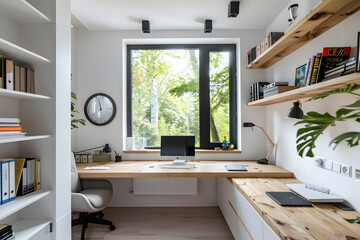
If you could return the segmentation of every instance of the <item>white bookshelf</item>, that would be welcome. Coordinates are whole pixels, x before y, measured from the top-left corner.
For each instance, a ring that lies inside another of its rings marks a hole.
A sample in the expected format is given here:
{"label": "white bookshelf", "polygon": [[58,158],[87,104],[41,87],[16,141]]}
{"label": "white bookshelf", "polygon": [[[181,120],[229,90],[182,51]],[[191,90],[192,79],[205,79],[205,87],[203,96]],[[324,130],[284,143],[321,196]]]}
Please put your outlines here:
{"label": "white bookshelf", "polygon": [[30,239],[36,235],[38,233],[44,229],[49,226],[49,224],[53,221],[45,219],[47,220],[18,220],[12,223],[11,224],[15,233],[15,239],[18,240],[26,240]]}
{"label": "white bookshelf", "polygon": [[2,6],[0,9],[0,13],[6,16],[11,19],[15,22],[19,24],[26,24],[45,23],[49,23],[50,19],[42,12],[32,5],[29,1],[23,0],[0,0],[0,6]]}
{"label": "white bookshelf", "polygon": [[0,51],[5,57],[12,58],[15,60],[18,60],[24,62],[35,64],[43,64],[50,63],[52,62],[48,59],[42,56],[24,48],[18,45],[8,41],[3,38],[0,38]]}
{"label": "white bookshelf", "polygon": [[32,193],[22,196],[16,197],[15,200],[0,206],[0,220],[1,220],[20,210],[37,201],[38,201],[43,198],[50,194],[51,191],[41,190],[39,190]]}
{"label": "white bookshelf", "polygon": [[51,99],[51,97],[43,95],[36,94],[24,92],[17,91],[0,88],[0,98],[21,99],[19,100],[40,100]]}
{"label": "white bookshelf", "polygon": [[5,143],[19,142],[26,141],[37,140],[49,138],[52,136],[50,135],[39,135],[35,136],[30,136],[18,137],[0,138],[0,144]]}
{"label": "white bookshelf", "polygon": [[[14,226],[16,240],[32,239],[36,234],[36,239],[48,240],[52,239],[71,240],[71,232],[69,220],[71,215],[70,192],[70,123],[70,93],[71,57],[70,0],[0,0],[0,16],[2,21],[0,31],[0,54],[25,67],[31,67],[35,70],[36,90],[42,94],[36,94],[0,89],[0,117],[20,117],[27,131],[34,133],[53,133],[53,135],[36,135],[21,137],[0,138],[0,157],[13,157],[20,156],[41,158],[41,181],[43,189],[51,189],[51,191],[40,190],[24,196],[18,197],[13,201],[0,206],[0,224],[10,224]],[[53,225],[52,232],[48,227],[51,222]]]}

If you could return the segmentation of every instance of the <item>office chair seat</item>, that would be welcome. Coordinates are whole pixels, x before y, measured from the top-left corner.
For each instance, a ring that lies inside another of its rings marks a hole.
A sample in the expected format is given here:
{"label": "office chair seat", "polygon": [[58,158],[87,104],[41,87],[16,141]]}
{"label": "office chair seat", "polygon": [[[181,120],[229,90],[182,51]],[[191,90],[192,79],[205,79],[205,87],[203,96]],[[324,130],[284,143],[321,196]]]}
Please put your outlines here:
{"label": "office chair seat", "polygon": [[102,208],[106,206],[110,202],[112,197],[112,193],[110,190],[106,189],[86,189],[81,191],[78,193],[85,195],[85,196],[89,201],[91,205],[95,208]]}

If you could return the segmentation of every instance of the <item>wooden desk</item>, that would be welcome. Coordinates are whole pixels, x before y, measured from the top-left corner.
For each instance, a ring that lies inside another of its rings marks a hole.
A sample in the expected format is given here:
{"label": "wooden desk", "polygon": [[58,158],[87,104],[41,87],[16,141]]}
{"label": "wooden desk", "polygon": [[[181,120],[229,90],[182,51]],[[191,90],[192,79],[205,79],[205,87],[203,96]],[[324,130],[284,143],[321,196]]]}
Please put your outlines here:
{"label": "wooden desk", "polygon": [[[293,173],[289,171],[273,165],[260,165],[253,161],[193,161],[189,164],[198,166],[198,168],[184,169],[162,169],[159,165],[172,162],[170,161],[142,161],[137,161],[110,162],[104,163],[78,163],[77,167],[80,179],[111,178],[125,178],[148,177],[235,177],[239,178],[244,177],[250,178],[255,177],[263,177],[286,178],[293,177]],[[245,172],[241,172],[227,171],[224,166],[226,164],[242,164],[249,170]],[[107,166],[110,168],[105,170],[85,170],[83,169],[88,166]],[[155,166],[154,168],[150,168],[149,166]]]}
{"label": "wooden desk", "polygon": [[343,219],[348,218],[353,219],[360,215],[360,213],[353,211],[344,211],[330,204],[322,203],[314,204],[314,207],[282,207],[265,194],[266,191],[291,191],[285,184],[292,183],[302,183],[294,178],[288,179],[282,179],[264,178],[260,179],[252,178],[243,178],[239,179],[229,179],[232,183],[278,236],[282,239],[317,239],[322,240],[327,239],[342,240],[353,240],[360,239],[360,228],[359,224],[351,224]]}

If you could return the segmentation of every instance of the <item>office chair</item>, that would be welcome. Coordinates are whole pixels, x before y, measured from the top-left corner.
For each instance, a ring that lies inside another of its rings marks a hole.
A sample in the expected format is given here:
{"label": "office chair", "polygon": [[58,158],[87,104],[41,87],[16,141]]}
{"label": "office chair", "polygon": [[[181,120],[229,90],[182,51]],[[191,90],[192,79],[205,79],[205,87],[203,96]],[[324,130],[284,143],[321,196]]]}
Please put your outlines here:
{"label": "office chair", "polygon": [[115,226],[110,221],[102,219],[104,215],[102,211],[108,204],[111,200],[113,192],[111,183],[106,180],[81,180],[79,179],[75,161],[74,154],[70,154],[72,155],[71,172],[71,203],[72,211],[80,212],[79,218],[72,220],[72,227],[82,224],[81,240],[85,240],[85,232],[89,222],[90,223],[105,225],[108,225],[110,230],[111,231],[115,230]]}

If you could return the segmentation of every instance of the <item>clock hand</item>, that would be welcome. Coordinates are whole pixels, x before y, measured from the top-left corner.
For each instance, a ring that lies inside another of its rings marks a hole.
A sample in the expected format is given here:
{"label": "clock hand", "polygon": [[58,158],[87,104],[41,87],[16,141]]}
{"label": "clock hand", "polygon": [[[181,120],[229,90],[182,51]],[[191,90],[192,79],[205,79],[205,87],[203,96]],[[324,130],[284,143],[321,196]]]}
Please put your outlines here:
{"label": "clock hand", "polygon": [[102,109],[101,105],[100,100],[98,100],[100,108],[100,111],[102,111]]}

